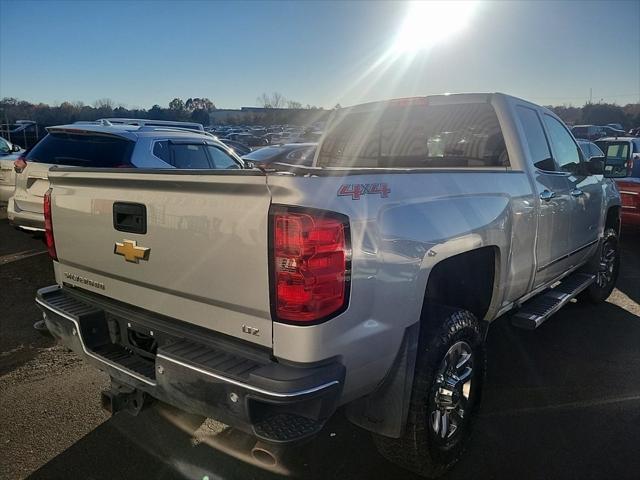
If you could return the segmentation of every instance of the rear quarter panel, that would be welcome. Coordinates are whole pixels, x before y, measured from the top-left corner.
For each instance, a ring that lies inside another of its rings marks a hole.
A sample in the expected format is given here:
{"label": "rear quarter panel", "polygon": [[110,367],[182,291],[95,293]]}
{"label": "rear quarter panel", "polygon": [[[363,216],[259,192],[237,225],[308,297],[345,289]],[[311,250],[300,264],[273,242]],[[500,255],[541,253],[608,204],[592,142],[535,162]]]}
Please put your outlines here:
{"label": "rear quarter panel", "polygon": [[[339,356],[347,368],[344,402],[357,397],[383,378],[395,358],[406,328],[419,321],[429,273],[438,262],[457,254],[485,246],[496,246],[501,258],[489,320],[503,303],[517,298],[526,292],[533,273],[533,242],[536,227],[534,205],[528,177],[525,172],[502,171],[405,173],[312,177],[269,176],[268,181],[274,203],[320,208],[346,214],[350,219],[352,250],[352,275],[349,307],[345,312],[323,324],[304,327],[273,323],[273,349],[276,357],[299,362],[315,361]],[[385,182],[390,190],[387,197],[371,194],[356,200],[349,196],[338,196],[341,185],[368,184]]]}

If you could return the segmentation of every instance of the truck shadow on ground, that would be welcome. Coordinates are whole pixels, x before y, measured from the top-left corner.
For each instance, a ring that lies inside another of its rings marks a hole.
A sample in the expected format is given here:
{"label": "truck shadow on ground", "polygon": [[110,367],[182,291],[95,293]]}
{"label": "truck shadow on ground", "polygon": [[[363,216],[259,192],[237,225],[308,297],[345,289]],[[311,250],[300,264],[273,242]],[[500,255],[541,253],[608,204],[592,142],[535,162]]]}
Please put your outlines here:
{"label": "truck shadow on ground", "polygon": [[0,271],[0,283],[2,287],[19,285],[19,288],[6,288],[7,295],[0,295],[0,318],[2,322],[2,333],[0,337],[0,352],[6,353],[0,357],[0,376],[13,371],[38,355],[39,351],[55,344],[52,338],[44,337],[33,328],[33,323],[42,318],[41,313],[34,301],[35,292],[40,288],[54,283],[53,271],[50,258],[46,254],[42,254],[3,265]]}
{"label": "truck shadow on ground", "polygon": [[[534,332],[521,331],[510,326],[507,319],[499,319],[488,339],[489,367],[484,400],[468,452],[447,478],[636,478],[640,463],[636,448],[640,440],[640,356],[636,353],[640,338],[640,318],[608,302],[595,308],[579,304],[571,305]],[[161,406],[147,410],[137,417],[121,414],[113,417],[45,465],[29,478],[35,479],[56,478],[182,478],[195,479],[280,478],[226,454],[204,442],[194,445],[193,432],[201,419],[189,417]],[[286,458],[292,476],[300,478],[415,478],[381,458],[377,453],[369,434],[349,424],[339,411],[314,442],[287,451]],[[251,441],[227,432],[238,455],[248,454]]]}
{"label": "truck shadow on ground", "polygon": [[[597,306],[573,302],[535,331],[522,331],[511,326],[508,318],[498,319],[490,331],[487,342],[489,371],[486,380],[483,402],[467,452],[457,466],[445,477],[451,479],[478,478],[527,478],[636,479],[640,469],[640,458],[637,454],[640,437],[640,318],[629,310],[637,311],[637,304],[626,310],[610,302]],[[169,407],[158,405],[135,418],[123,413],[111,418],[32,474],[30,479],[74,478],[111,479],[116,478],[211,479],[283,478],[222,452],[206,441],[194,442],[194,431],[202,419],[179,413]],[[286,452],[284,459],[292,477],[345,479],[360,478],[418,478],[387,462],[378,455],[368,433],[351,425],[339,411],[314,441]],[[640,236],[626,234],[623,238],[623,262],[619,288],[633,303],[639,300],[640,254],[637,250]],[[252,441],[242,434],[229,430],[218,435],[228,450],[236,449],[235,456],[247,459]]]}

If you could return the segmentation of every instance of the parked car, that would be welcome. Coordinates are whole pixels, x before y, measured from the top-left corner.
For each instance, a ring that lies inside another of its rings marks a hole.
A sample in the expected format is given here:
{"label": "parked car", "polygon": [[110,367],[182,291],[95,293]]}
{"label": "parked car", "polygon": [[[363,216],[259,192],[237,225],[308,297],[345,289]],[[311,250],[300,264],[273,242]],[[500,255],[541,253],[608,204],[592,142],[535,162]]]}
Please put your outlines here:
{"label": "parked car", "polygon": [[260,137],[247,133],[240,133],[236,134],[233,140],[246,145],[250,147],[263,146],[268,145],[269,142],[266,138]]}
{"label": "parked car", "polygon": [[618,178],[616,180],[622,199],[621,216],[623,226],[640,227],[640,138],[622,137],[615,138],[606,138],[596,141],[597,145],[606,153],[607,161],[617,171],[624,172],[627,174],[626,178]]}
{"label": "parked car", "polygon": [[287,144],[267,146],[253,151],[250,153],[242,156],[243,160],[252,162],[257,165],[267,166],[275,162],[297,165],[301,165],[310,166],[313,160],[317,145],[317,143],[297,143],[295,144]]}
{"label": "parked car", "polygon": [[19,120],[12,124],[4,124],[0,125],[0,135],[12,143],[20,146],[21,148],[28,149],[37,143],[46,133],[44,129],[38,126],[36,122],[28,120]]}
{"label": "parked car", "polygon": [[223,138],[219,138],[219,140],[232,150],[235,154],[239,156],[243,156],[251,152],[251,148],[244,144],[236,141]]}
{"label": "parked car", "polygon": [[626,136],[626,132],[622,129],[620,129],[614,128],[608,125],[603,127],[601,128],[603,128],[606,135],[607,136]]}
{"label": "parked car", "polygon": [[116,125],[99,122],[85,122],[76,124],[49,127],[47,136],[23,156],[14,162],[14,169],[16,173],[15,190],[8,203],[8,218],[13,225],[29,230],[44,230],[43,198],[50,185],[48,178],[49,170],[52,166],[72,166],[94,168],[186,169],[218,169],[243,168],[242,160],[230,149],[210,135],[203,132],[171,126],[153,126],[128,123]]}
{"label": "parked car", "polygon": [[602,303],[614,289],[619,270],[620,196],[610,176],[625,173],[604,163],[588,161],[562,121],[552,111],[503,93],[435,96],[370,103],[336,111],[319,145],[313,167],[268,173],[245,169],[230,172],[164,171],[154,175],[133,169],[104,171],[99,175],[85,169],[51,170],[52,188],[44,197],[48,244],[57,283],[38,291],[36,300],[54,337],[111,377],[111,388],[102,393],[102,405],[111,412],[139,412],[150,396],[197,415],[216,419],[256,437],[255,460],[277,464],[278,445],[309,441],[340,406],[352,422],[373,432],[376,445],[391,461],[425,476],[442,475],[462,454],[479,401],[485,372],[487,331],[494,320],[509,313],[515,326],[535,330],[575,297],[587,302]]}
{"label": "parked car", "polygon": [[612,136],[625,136],[625,131],[614,129],[608,126],[586,125],[578,125],[571,128],[571,131],[575,138],[583,139],[593,141],[603,137]]}
{"label": "parked car", "polygon": [[0,136],[0,203],[2,204],[7,203],[10,197],[12,196],[15,189],[15,181],[16,175],[14,169],[14,162],[24,151],[19,145],[13,144]]}

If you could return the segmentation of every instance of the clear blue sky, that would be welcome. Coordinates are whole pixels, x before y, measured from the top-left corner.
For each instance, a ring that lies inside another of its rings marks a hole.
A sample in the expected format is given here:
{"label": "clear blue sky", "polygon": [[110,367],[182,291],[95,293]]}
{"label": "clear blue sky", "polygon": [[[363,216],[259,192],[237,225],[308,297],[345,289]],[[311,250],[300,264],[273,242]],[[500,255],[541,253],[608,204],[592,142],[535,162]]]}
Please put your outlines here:
{"label": "clear blue sky", "polygon": [[[0,95],[41,102],[82,101],[89,104],[100,98],[111,98],[115,103],[148,108],[156,103],[165,106],[173,97],[210,97],[220,109],[256,104],[258,94],[275,91],[301,103],[329,107],[385,98],[447,92],[503,91],[543,104],[584,104],[593,88],[593,99],[621,103],[640,102],[640,0],[619,1],[481,2],[467,28],[432,48],[411,58],[402,57],[370,70],[391,46],[405,15],[408,5],[398,2],[311,3],[259,2],[151,1],[24,1],[0,0]],[[423,29],[431,29],[428,20]]]}

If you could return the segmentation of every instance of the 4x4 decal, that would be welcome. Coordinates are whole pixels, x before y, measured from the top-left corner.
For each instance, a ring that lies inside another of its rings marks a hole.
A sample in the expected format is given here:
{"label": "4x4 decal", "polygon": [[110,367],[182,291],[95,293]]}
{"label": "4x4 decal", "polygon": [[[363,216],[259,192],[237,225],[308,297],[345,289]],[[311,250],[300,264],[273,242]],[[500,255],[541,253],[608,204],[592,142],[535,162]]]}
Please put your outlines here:
{"label": "4x4 decal", "polygon": [[387,198],[391,191],[387,183],[373,183],[369,184],[347,184],[341,185],[338,191],[338,196],[351,196],[353,200],[359,200],[364,195],[379,195],[383,198]]}

